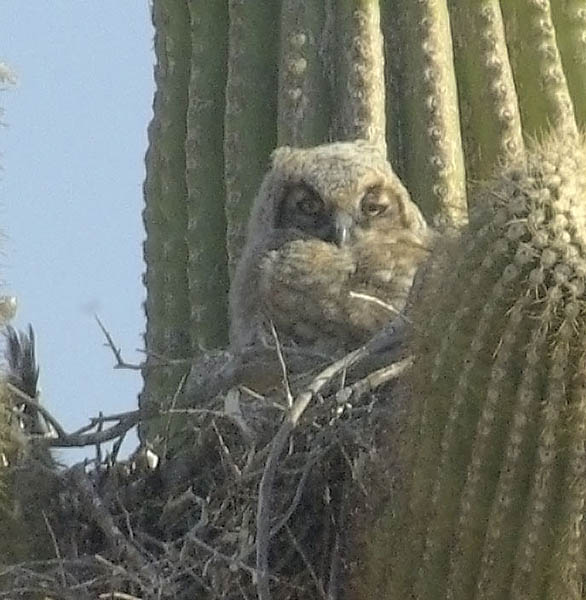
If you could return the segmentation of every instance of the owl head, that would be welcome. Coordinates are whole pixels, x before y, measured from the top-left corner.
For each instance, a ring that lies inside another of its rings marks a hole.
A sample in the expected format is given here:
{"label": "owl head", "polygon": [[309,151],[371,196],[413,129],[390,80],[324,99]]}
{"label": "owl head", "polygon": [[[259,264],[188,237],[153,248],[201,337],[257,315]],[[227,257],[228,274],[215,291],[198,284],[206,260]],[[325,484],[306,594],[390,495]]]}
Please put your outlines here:
{"label": "owl head", "polygon": [[359,140],[351,142],[338,142],[305,149],[301,148],[281,147],[272,153],[272,165],[263,182],[251,215],[249,239],[267,239],[266,233],[273,230],[279,243],[284,239],[313,238],[341,246],[350,243],[365,232],[375,228],[390,228],[405,229],[417,232],[426,228],[424,219],[379,148],[365,141]]}
{"label": "owl head", "polygon": [[387,298],[401,306],[411,284],[415,267],[420,261],[428,230],[425,220],[379,148],[365,141],[331,143],[309,148],[280,147],[273,153],[271,167],[264,179],[254,203],[249,223],[246,243],[233,280],[230,297],[231,315],[231,345],[236,349],[252,345],[266,333],[267,319],[297,342],[326,335],[336,340],[355,340],[369,334],[387,314],[366,324],[358,313],[369,313],[360,302],[350,299],[349,293],[356,290]]}

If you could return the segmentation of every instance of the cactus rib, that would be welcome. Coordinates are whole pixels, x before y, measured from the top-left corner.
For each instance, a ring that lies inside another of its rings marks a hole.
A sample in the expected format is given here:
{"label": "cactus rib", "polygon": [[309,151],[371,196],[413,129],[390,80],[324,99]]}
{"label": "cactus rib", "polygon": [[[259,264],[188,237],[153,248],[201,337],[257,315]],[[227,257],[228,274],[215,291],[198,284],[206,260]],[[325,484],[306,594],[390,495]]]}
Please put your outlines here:
{"label": "cactus rib", "polygon": [[299,0],[283,0],[281,12],[281,42],[279,72],[278,115],[278,145],[308,146],[320,144],[328,140],[330,125],[331,102],[330,98],[331,90],[325,72],[322,54],[326,22],[326,13],[322,3],[310,3]]}
{"label": "cactus rib", "polygon": [[225,189],[223,183],[223,117],[225,108],[224,95],[226,78],[228,14],[224,3],[193,2],[189,3],[191,31],[191,66],[187,115],[187,132],[185,146],[187,194],[187,222],[188,270],[191,343],[194,351],[223,346],[228,340],[226,322],[228,282],[226,249],[224,243],[217,242],[226,238],[226,218],[224,210]]}
{"label": "cactus rib", "polygon": [[246,0],[228,0],[229,18],[228,69],[226,89],[226,107],[224,121],[224,145],[226,198],[227,246],[230,275],[234,272],[235,265],[244,242],[245,227],[250,208],[265,170],[269,155],[276,143],[277,89],[277,59],[278,29],[274,24],[279,22],[280,2],[250,2]]}
{"label": "cactus rib", "polygon": [[519,109],[506,45],[501,11],[498,0],[479,0],[469,3],[462,3],[450,0],[450,14],[454,43],[454,56],[458,87],[467,176],[469,182],[483,180],[491,176],[495,168],[505,160],[521,154],[524,148]]}
{"label": "cactus rib", "polygon": [[[404,61],[401,65],[400,98],[403,134],[410,142],[404,144],[405,181],[414,199],[431,221],[440,226],[460,226],[467,221],[464,157],[463,157],[450,25],[446,0],[402,0],[399,4],[406,17],[400,35]],[[424,162],[415,160],[415,156],[427,156]]]}
{"label": "cactus rib", "polygon": [[366,139],[386,150],[385,102],[383,41],[380,24],[380,9],[378,0],[339,0],[336,4],[336,17],[338,66],[338,98],[340,99],[338,137],[342,139]]}
{"label": "cactus rib", "polygon": [[557,43],[560,51],[562,62],[568,85],[572,98],[577,121],[582,130],[586,127],[586,7],[582,0],[551,0],[552,17],[555,26]]}
{"label": "cactus rib", "polygon": [[[149,354],[145,370],[145,384],[140,401],[142,410],[162,404],[173,395],[179,376],[176,368],[165,366],[154,366],[156,355],[170,358],[187,357],[191,350],[189,335],[189,304],[187,275],[186,214],[185,150],[184,145],[186,125],[187,85],[189,74],[189,16],[186,2],[158,2],[153,5],[153,22],[156,28],[155,47],[157,62],[155,69],[157,90],[154,101],[154,116],[149,128],[149,148],[146,156],[147,176],[144,187],[145,205],[143,217],[147,237],[144,243],[144,255],[146,266],[144,281],[149,291],[145,305],[147,324],[145,339]],[[140,432],[144,438],[144,425]]]}
{"label": "cactus rib", "polygon": [[517,2],[501,2],[507,39],[520,106],[524,135],[534,135],[542,133],[551,127],[564,132],[569,137],[576,137],[578,132],[572,103],[557,44],[549,0],[524,0]]}

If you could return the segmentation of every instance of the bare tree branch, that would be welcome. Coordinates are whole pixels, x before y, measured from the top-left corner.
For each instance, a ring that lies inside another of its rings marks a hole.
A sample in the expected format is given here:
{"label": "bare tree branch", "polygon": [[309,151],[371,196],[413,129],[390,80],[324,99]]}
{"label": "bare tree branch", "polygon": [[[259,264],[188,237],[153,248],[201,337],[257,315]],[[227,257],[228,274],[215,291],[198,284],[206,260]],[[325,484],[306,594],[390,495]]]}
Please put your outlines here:
{"label": "bare tree branch", "polygon": [[139,364],[137,365],[126,362],[122,357],[120,348],[116,346],[111,335],[97,315],[94,316],[97,322],[106,339],[106,344],[112,351],[115,357],[116,361],[114,368],[117,369],[142,370],[145,365]]}

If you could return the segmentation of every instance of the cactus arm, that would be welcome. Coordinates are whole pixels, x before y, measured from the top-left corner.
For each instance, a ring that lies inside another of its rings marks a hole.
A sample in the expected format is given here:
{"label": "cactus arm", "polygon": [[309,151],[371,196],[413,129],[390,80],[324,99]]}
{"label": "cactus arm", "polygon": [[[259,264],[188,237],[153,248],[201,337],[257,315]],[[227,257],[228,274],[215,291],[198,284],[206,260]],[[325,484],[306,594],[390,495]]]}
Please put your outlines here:
{"label": "cactus arm", "polygon": [[478,206],[484,207],[483,218],[436,255],[438,265],[427,280],[411,314],[416,326],[412,349],[418,361],[408,384],[411,391],[410,416],[398,445],[407,477],[398,498],[377,524],[375,540],[367,553],[367,561],[378,551],[389,557],[386,564],[374,563],[388,575],[373,572],[362,597],[475,600],[581,598],[586,549],[582,524],[586,483],[584,368],[585,262],[583,220],[586,185],[583,174],[586,157],[584,143],[558,133],[550,136],[505,171],[479,194]]}
{"label": "cactus arm", "polygon": [[324,59],[322,52],[326,34],[326,12],[322,2],[305,2],[301,0],[283,0],[281,11],[281,45],[279,69],[278,112],[278,145],[305,146],[317,145],[328,140],[331,110],[330,87],[325,71]]}
{"label": "cactus arm", "polygon": [[190,328],[193,350],[218,347],[227,343],[227,301],[228,279],[226,249],[223,242],[226,236],[226,218],[224,210],[225,189],[223,182],[224,159],[223,155],[224,95],[226,80],[228,15],[224,2],[190,1],[189,5],[191,28],[191,67],[187,116],[186,159],[188,271],[191,324]]}
{"label": "cactus arm", "polygon": [[176,143],[185,139],[188,79],[189,73],[189,16],[186,3],[158,1],[153,4],[153,20],[156,32],[155,41],[156,64],[155,77],[157,88],[154,101],[154,116],[149,128],[149,148],[146,155],[145,206],[143,217],[147,237],[144,243],[144,256],[146,267],[144,282],[149,292],[145,304],[146,318],[146,347],[150,353],[144,373],[145,383],[140,402],[142,409],[148,408],[152,403],[159,405],[172,396],[178,379],[176,371],[170,367],[151,367],[156,360],[153,353],[172,358],[188,356],[190,351],[189,330],[189,302],[186,269],[187,264],[186,229],[187,217],[185,205],[186,196],[184,143]]}
{"label": "cactus arm", "polygon": [[556,38],[560,51],[562,61],[573,103],[577,121],[582,129],[586,128],[586,7],[582,0],[551,0],[552,15],[556,31]]}
{"label": "cactus arm", "polygon": [[518,2],[501,2],[506,34],[519,101],[524,133],[531,136],[542,134],[551,126],[564,131],[569,135],[576,136],[577,130],[573,107],[556,40],[549,0],[522,0]]}
{"label": "cactus arm", "polygon": [[269,155],[276,144],[277,88],[277,61],[278,29],[274,24],[279,22],[280,2],[251,2],[247,0],[229,0],[229,35],[228,68],[226,91],[226,108],[224,124],[224,144],[226,197],[227,243],[229,266],[232,273],[244,242],[246,223],[250,208],[266,168]]}
{"label": "cactus arm", "polygon": [[413,197],[429,220],[439,225],[461,225],[466,222],[466,194],[464,161],[462,149],[449,17],[446,0],[424,0],[416,2],[402,0],[395,9],[405,13],[405,20],[400,33],[403,57],[400,104],[401,108],[401,120],[405,142],[404,146],[405,182]]}
{"label": "cactus arm", "polygon": [[[402,463],[407,474],[404,494],[399,496],[398,505],[385,515],[383,522],[392,524],[393,530],[402,532],[400,536],[391,535],[397,545],[390,553],[393,557],[389,572],[389,584],[392,590],[391,598],[409,598],[419,571],[412,566],[420,564],[425,549],[429,555],[433,549],[426,541],[428,529],[433,530],[432,518],[445,491],[439,485],[437,474],[440,469],[440,455],[446,463],[448,456],[457,456],[458,431],[454,429],[453,422],[458,411],[467,407],[461,396],[467,391],[461,388],[475,389],[476,380],[471,381],[470,369],[465,369],[467,359],[479,360],[469,356],[471,341],[455,334],[461,324],[467,331],[473,331],[477,323],[466,303],[455,295],[443,293],[427,293],[434,288],[451,289],[468,276],[469,271],[463,257],[476,257],[480,263],[489,243],[489,226],[479,231],[479,238],[466,243],[462,252],[456,252],[459,246],[457,241],[438,248],[437,253],[453,267],[449,274],[432,271],[429,275],[434,283],[424,290],[421,304],[435,303],[437,310],[426,315],[425,339],[416,338],[415,355],[421,354],[422,370],[430,374],[416,381],[410,396],[411,412],[405,440],[417,440],[417,444],[401,444]],[[468,298],[473,306],[481,306],[485,296],[476,293],[478,287],[472,284]],[[446,392],[458,387],[459,395],[451,409]],[[438,588],[438,598],[445,576],[432,581]],[[409,544],[403,547],[399,539],[410,539]],[[421,314],[413,314],[414,322],[420,322]],[[498,260],[502,251],[494,253],[493,260]],[[452,482],[456,468],[447,475]],[[483,267],[485,271],[491,267],[488,259]],[[435,534],[439,535],[439,523],[435,524]],[[486,329],[487,318],[483,320],[482,330]],[[445,315],[452,315],[447,323]],[[452,367],[453,360],[458,364]]]}
{"label": "cactus arm", "polygon": [[341,139],[366,139],[386,150],[385,101],[383,40],[380,23],[381,18],[378,0],[339,0],[336,4],[336,17],[338,68],[338,97],[340,102],[338,118],[338,134]]}
{"label": "cactus arm", "polygon": [[462,131],[466,162],[467,178],[469,182],[484,180],[493,174],[495,167],[506,159],[520,154],[523,150],[520,114],[506,44],[501,12],[498,0],[479,0],[467,3],[450,0],[450,14],[454,45],[454,56],[458,85]]}

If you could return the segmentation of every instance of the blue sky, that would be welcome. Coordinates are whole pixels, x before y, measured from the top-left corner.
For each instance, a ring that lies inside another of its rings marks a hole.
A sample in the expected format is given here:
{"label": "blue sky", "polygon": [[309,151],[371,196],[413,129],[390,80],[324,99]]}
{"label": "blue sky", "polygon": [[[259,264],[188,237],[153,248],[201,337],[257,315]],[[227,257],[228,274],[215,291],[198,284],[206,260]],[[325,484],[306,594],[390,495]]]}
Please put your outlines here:
{"label": "blue sky", "polygon": [[[0,263],[3,292],[16,294],[20,306],[14,323],[21,328],[32,322],[37,334],[43,401],[69,431],[87,423],[87,417],[135,408],[142,380],[137,372],[113,370],[114,361],[92,316],[98,313],[129,361],[139,362],[143,356],[134,350],[142,346],[144,289],[141,282],[143,226],[141,218],[147,126],[152,114],[153,76],[152,28],[147,0],[101,0],[97,2],[74,0],[31,1],[0,0],[0,59],[17,72],[18,84],[0,94],[4,125],[0,130],[0,224],[5,234]],[[68,463],[93,450],[59,452],[62,459]],[[125,445],[130,451],[134,440]]]}

